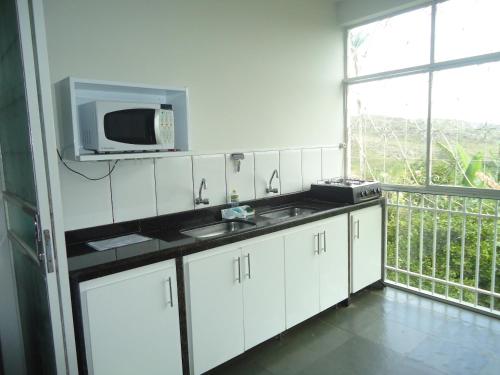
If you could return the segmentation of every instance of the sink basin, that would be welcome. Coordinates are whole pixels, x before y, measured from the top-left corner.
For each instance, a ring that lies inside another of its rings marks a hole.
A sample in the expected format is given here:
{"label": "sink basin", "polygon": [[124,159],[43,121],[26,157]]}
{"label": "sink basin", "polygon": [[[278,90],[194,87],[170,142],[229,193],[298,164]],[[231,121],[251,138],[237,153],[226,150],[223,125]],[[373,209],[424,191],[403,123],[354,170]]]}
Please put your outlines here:
{"label": "sink basin", "polygon": [[199,239],[219,236],[247,229],[253,228],[256,224],[247,222],[240,221],[227,221],[208,225],[187,230],[182,230],[181,233],[188,236]]}
{"label": "sink basin", "polygon": [[269,211],[259,214],[261,217],[269,219],[285,219],[300,216],[304,216],[312,214],[318,211],[317,209],[301,207],[285,207],[287,208],[282,208]]}

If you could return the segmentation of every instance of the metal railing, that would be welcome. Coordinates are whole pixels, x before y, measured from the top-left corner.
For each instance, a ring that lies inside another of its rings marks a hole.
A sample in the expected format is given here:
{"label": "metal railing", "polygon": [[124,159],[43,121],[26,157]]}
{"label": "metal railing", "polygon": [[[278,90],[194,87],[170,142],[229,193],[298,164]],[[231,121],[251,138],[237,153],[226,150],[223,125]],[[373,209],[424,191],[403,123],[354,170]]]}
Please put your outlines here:
{"label": "metal railing", "polygon": [[499,212],[500,200],[492,199],[406,191],[385,191],[387,201],[386,224],[385,282],[394,285],[426,294],[485,312],[500,317],[500,247]]}

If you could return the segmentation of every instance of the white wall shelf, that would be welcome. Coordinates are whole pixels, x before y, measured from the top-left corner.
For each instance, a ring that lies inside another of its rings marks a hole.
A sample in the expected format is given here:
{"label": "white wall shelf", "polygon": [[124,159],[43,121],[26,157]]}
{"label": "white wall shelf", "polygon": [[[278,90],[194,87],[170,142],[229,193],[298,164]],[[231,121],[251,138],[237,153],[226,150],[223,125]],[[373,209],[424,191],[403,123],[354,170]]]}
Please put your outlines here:
{"label": "white wall shelf", "polygon": [[[60,150],[63,158],[78,161],[95,161],[125,159],[140,159],[187,155],[189,150],[189,143],[188,94],[186,88],[177,88],[93,80],[69,77],[56,84],[56,91],[58,102],[59,125],[61,134],[60,143]],[[130,153],[98,154],[81,146],[80,138],[78,106],[96,100],[121,101],[126,102],[160,104],[169,104],[173,106],[175,122],[175,147],[180,151],[164,152],[146,152]]]}
{"label": "white wall shelf", "polygon": [[[101,154],[81,154],[74,160],[81,161],[101,161],[124,160],[138,159],[157,158],[161,158],[177,156],[188,156],[193,153],[186,151],[171,151],[169,152],[147,152],[125,153]],[[66,151],[63,158],[73,160],[70,155],[69,151]]]}

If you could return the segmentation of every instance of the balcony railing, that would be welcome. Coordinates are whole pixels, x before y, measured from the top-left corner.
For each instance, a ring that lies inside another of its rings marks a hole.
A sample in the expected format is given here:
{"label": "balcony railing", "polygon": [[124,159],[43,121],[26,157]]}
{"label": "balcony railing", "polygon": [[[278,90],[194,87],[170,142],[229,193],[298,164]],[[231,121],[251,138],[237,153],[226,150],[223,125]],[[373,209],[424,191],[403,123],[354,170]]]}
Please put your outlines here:
{"label": "balcony railing", "polygon": [[403,191],[387,191],[386,234],[385,279],[387,283],[413,290],[500,316],[500,259],[499,200]]}

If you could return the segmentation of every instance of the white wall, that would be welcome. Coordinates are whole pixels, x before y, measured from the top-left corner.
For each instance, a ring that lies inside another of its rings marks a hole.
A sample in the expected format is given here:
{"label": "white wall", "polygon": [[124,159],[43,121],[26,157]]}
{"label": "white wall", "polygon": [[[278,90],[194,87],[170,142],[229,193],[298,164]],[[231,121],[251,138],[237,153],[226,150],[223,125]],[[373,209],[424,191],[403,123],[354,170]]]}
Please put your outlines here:
{"label": "white wall", "polygon": [[54,83],[68,76],[188,87],[190,98],[190,118],[192,149],[196,151],[238,149],[259,149],[336,144],[342,139],[342,95],[341,82],[343,71],[342,46],[342,34],[335,24],[335,0],[147,0],[88,0],[72,1],[46,0],[45,9],[51,78]]}
{"label": "white wall", "polygon": [[390,13],[406,9],[412,7],[430,3],[430,0],[342,0],[337,2],[336,7],[336,21],[338,25],[345,26],[364,22],[375,17],[380,17]]}
{"label": "white wall", "polygon": [[[76,0],[70,1],[44,0],[51,81],[55,83],[69,76],[171,86],[187,86],[189,90],[191,149],[198,153],[211,152],[297,149],[326,145],[336,145],[343,139],[342,87],[343,69],[343,26],[423,3],[429,0],[282,0]],[[101,201],[106,202],[101,224],[120,220],[112,210],[110,177],[102,181],[101,193],[88,194],[87,182],[65,170],[61,174],[66,229],[74,229],[90,225],[78,205],[92,207]],[[318,152],[321,164],[316,165],[315,173],[306,178],[305,187],[331,165],[334,171],[339,171],[340,152]],[[103,176],[107,165],[98,163],[76,163],[90,175]],[[126,174],[131,176],[140,172],[134,167]],[[145,179],[150,186],[155,186],[155,178]],[[301,176],[300,164],[295,176]],[[164,196],[177,199],[168,192]],[[160,202],[168,206],[172,202]]]}

